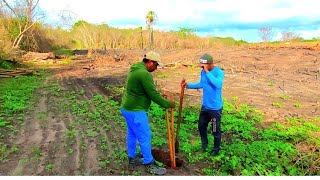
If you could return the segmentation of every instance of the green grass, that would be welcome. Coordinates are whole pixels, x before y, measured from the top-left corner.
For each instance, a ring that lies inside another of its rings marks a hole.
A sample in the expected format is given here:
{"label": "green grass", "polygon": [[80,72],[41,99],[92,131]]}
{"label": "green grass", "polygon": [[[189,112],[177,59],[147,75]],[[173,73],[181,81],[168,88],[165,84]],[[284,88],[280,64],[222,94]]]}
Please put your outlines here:
{"label": "green grass", "polygon": [[[299,144],[305,144],[314,149],[319,150],[320,140],[312,134],[320,132],[319,119],[291,118],[283,122],[276,122],[264,128],[263,113],[247,105],[241,103],[239,98],[234,97],[231,103],[225,99],[221,123],[222,133],[221,153],[217,156],[212,156],[208,153],[202,153],[196,152],[202,148],[197,125],[200,105],[183,107],[182,116],[183,123],[181,124],[179,136],[180,150],[186,166],[192,166],[201,167],[202,172],[207,175],[213,175],[272,176],[286,176],[320,175],[319,168],[320,164],[318,160],[320,156],[316,151],[300,151]],[[88,99],[81,99],[84,91],[80,90],[76,92],[70,91],[63,91],[56,83],[50,87],[52,95],[61,98],[61,106],[68,108],[76,120],[68,126],[65,135],[67,141],[66,152],[73,154],[73,146],[78,136],[81,149],[84,153],[87,148],[85,139],[96,139],[97,146],[101,151],[98,157],[100,167],[103,172],[111,162],[119,168],[127,162],[127,158],[125,142],[126,124],[119,111],[119,102],[112,100],[113,97],[121,95],[124,87],[114,86],[105,87],[112,93],[107,97],[98,94]],[[0,86],[0,129],[2,134],[15,129],[15,118],[10,117],[20,115],[30,106],[26,103],[32,98],[33,93],[41,82],[37,76],[14,78],[2,81],[6,86]],[[148,113],[150,120],[150,126],[152,130],[152,147],[167,149],[168,145],[165,110],[154,103],[152,103]],[[15,153],[20,150],[15,146],[10,147],[1,140],[0,145],[0,158],[3,159],[11,153]],[[46,164],[45,170],[49,173],[54,172],[54,165]],[[112,141],[106,139],[105,135],[111,132],[120,137],[113,137]],[[213,144],[213,136],[208,134],[209,143]],[[42,119],[44,115],[39,113],[38,118]],[[175,115],[176,121],[178,113],[176,108]],[[124,176],[129,172],[122,171]]]}
{"label": "green grass", "polygon": [[298,107],[297,108],[301,107],[301,102],[295,102],[294,105],[294,107]]}
{"label": "green grass", "polygon": [[272,105],[273,106],[280,108],[283,106],[280,102],[273,102]]}
{"label": "green grass", "polygon": [[165,78],[169,78],[171,76],[168,74],[158,74],[157,77],[158,78],[162,79]]}
{"label": "green grass", "polygon": [[288,100],[293,98],[292,97],[288,95],[284,94],[281,94],[279,97],[284,100]]}
{"label": "green grass", "polygon": [[[317,159],[320,155],[315,152],[299,152],[296,145],[300,143],[307,143],[311,147],[316,147],[319,151],[319,140],[311,134],[314,132],[320,132],[320,128],[317,124],[317,119],[312,120],[298,119],[288,119],[286,123],[275,123],[265,128],[261,128],[263,122],[262,113],[255,109],[245,104],[238,104],[237,98],[235,98],[235,105],[225,100],[221,124],[222,132],[222,144],[220,153],[217,157],[212,156],[208,153],[196,153],[201,147],[201,143],[197,127],[199,107],[184,107],[182,114],[185,123],[181,124],[179,141],[180,143],[180,150],[186,155],[189,164],[196,164],[201,163],[204,168],[201,170],[208,175],[237,175],[252,176],[261,175],[265,176],[294,175],[320,175],[316,169],[320,167],[320,162],[313,163],[310,158]],[[165,121],[164,110],[155,104],[152,104],[149,113],[152,120],[150,124],[153,132],[153,145],[166,149],[167,139]],[[213,136],[208,133],[209,143],[213,143]],[[301,157],[311,157],[302,159]]]}
{"label": "green grass", "polygon": [[73,50],[70,49],[58,48],[54,50],[55,55],[63,55],[72,56],[73,54]]}
{"label": "green grass", "polygon": [[234,38],[230,37],[211,37],[210,40],[212,43],[219,43],[230,46],[238,46],[242,44],[247,44],[247,42],[243,40],[235,40]]}
{"label": "green grass", "polygon": [[10,61],[1,60],[0,58],[0,69],[8,69],[21,68],[22,66],[22,65],[18,63],[13,61],[12,62]]}
{"label": "green grass", "polygon": [[[33,107],[33,104],[36,99],[34,98],[34,94],[36,90],[42,83],[46,74],[44,71],[40,71],[40,76],[19,76],[14,78],[10,78],[0,79],[0,85],[1,83],[0,90],[0,159],[6,158],[10,153],[9,147],[6,141],[6,137],[7,137],[13,134],[17,131],[17,127],[23,122],[24,111]],[[14,147],[13,152],[16,151]]]}

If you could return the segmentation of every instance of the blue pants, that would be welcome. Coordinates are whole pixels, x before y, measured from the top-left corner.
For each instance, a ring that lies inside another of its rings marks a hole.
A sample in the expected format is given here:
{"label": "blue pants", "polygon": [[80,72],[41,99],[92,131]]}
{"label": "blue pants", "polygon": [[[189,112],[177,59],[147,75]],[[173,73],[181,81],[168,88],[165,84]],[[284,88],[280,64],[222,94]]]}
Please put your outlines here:
{"label": "blue pants", "polygon": [[209,110],[202,107],[200,113],[198,124],[198,128],[200,133],[202,145],[203,150],[204,148],[205,150],[208,144],[207,131],[207,129],[209,122],[213,121],[214,118],[215,120],[215,124],[216,128],[215,132],[212,133],[214,137],[214,141],[213,150],[215,151],[219,151],[221,142],[221,130],[220,125],[222,113],[222,108],[218,110]]}
{"label": "blue pants", "polygon": [[144,160],[144,164],[148,164],[154,160],[152,155],[151,148],[151,130],[148,121],[147,113],[144,111],[135,112],[127,111],[122,108],[120,110],[123,116],[125,117],[127,125],[127,141],[128,157],[131,158],[136,157],[136,146],[137,140],[139,143],[141,152]]}

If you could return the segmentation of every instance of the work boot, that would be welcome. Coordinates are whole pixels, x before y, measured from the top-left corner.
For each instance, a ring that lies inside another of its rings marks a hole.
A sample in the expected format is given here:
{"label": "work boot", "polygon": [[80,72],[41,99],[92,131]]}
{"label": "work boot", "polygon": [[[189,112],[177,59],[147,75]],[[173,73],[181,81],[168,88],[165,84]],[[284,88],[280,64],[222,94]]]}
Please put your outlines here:
{"label": "work boot", "polygon": [[135,167],[139,166],[143,164],[143,158],[141,158],[138,156],[137,156],[133,158],[129,158],[129,162],[128,166],[129,170],[131,170]]}
{"label": "work boot", "polygon": [[219,153],[219,149],[214,149],[211,153],[212,156],[217,156]]}
{"label": "work boot", "polygon": [[146,164],[145,165],[146,169],[150,174],[157,175],[163,175],[167,172],[166,168],[163,168],[156,165],[154,161],[150,162],[152,163]]}
{"label": "work boot", "polygon": [[207,150],[207,144],[202,144],[202,149],[201,150],[204,154]]}

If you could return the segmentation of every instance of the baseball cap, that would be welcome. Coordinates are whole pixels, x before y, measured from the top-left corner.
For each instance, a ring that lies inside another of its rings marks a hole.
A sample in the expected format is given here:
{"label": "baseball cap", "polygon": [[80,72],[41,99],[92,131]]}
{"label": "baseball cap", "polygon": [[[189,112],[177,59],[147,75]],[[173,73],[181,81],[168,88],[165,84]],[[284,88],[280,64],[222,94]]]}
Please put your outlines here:
{"label": "baseball cap", "polygon": [[160,55],[158,53],[151,51],[150,51],[146,53],[144,57],[147,59],[154,61],[155,61],[160,65],[158,66],[163,67],[163,63],[161,61]]}
{"label": "baseball cap", "polygon": [[202,55],[199,60],[199,63],[204,64],[208,64],[213,63],[213,57],[210,55],[206,53]]}

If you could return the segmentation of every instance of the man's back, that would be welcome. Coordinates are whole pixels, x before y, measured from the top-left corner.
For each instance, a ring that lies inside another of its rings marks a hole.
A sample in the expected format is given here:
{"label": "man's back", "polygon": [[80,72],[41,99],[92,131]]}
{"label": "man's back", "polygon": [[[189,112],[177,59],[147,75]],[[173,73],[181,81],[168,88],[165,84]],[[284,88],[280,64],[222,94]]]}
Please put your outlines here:
{"label": "man's back", "polygon": [[152,75],[148,71],[145,66],[143,62],[140,62],[133,64],[130,69],[130,71],[127,78],[127,82],[126,89],[124,93],[121,106],[126,110],[131,111],[146,111],[150,108],[151,100],[163,107],[167,108],[172,106],[170,102],[170,101],[163,99],[159,92],[157,91],[153,81]]}

